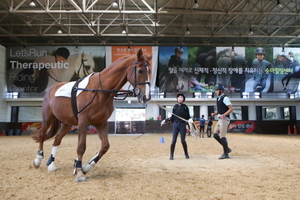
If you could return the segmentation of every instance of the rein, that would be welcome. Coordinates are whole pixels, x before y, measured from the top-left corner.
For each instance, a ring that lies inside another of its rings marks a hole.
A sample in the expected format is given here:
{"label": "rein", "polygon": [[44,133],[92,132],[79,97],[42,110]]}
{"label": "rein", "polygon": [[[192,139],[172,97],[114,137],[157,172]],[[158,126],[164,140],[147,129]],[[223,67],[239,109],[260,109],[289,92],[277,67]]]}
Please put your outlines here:
{"label": "rein", "polygon": [[[136,69],[136,64],[139,64],[139,62],[134,62],[134,66],[131,72],[130,77],[131,77],[134,71],[134,86],[133,90],[123,90],[113,89],[111,90],[95,89],[79,88],[78,86],[81,81],[86,78],[86,76],[77,80],[72,89],[71,94],[71,99],[72,109],[75,117],[78,121],[78,114],[88,107],[93,101],[95,98],[97,94],[97,92],[103,92],[107,97],[107,93],[113,93],[115,94],[114,97],[115,100],[123,100],[127,98],[129,96],[127,95],[136,97],[140,92],[136,87],[139,85],[144,84],[149,84],[150,87],[150,83],[149,81],[145,82],[137,82]],[[76,95],[78,90],[88,91],[95,92],[94,96],[93,97],[87,105],[83,107],[80,111],[78,111],[77,106],[77,100]],[[115,98],[118,94],[122,94],[121,95],[125,94],[125,97],[120,99]],[[100,74],[99,72],[98,83],[100,89],[101,87]],[[147,75],[148,73],[148,68],[149,64],[143,63],[147,70]],[[83,66],[83,61],[82,64]]]}
{"label": "rein", "polygon": [[[110,90],[96,89],[90,89],[84,88],[74,87],[74,90],[79,90],[95,92],[112,93],[114,93],[116,98],[117,94],[124,95],[125,93],[125,97],[120,99],[117,98],[114,99],[117,100],[124,100],[129,96],[127,95],[136,97],[139,93],[139,90],[137,90],[136,86],[144,84],[148,84],[150,87],[150,83],[149,81],[145,82],[137,82],[136,71],[136,64],[139,64],[139,62],[134,62],[134,66],[132,72],[131,70],[130,78],[132,75],[134,71],[134,82],[135,82],[132,90],[122,90],[114,89]],[[143,63],[143,64],[147,69],[148,72],[148,64]],[[101,88],[100,74],[99,77],[99,87]],[[81,81],[81,79],[77,80],[80,81]]]}
{"label": "rein", "polygon": [[190,122],[189,121],[181,117],[180,117],[177,115],[171,112],[164,107],[160,104],[157,102],[153,100],[149,100],[151,101],[157,105],[161,108],[175,116],[180,119],[186,122]]}
{"label": "rein", "polygon": [[200,132],[198,128],[194,122],[192,121],[187,120],[181,117],[180,117],[172,112],[168,111],[167,109],[157,102],[153,100],[149,100],[151,101],[157,105],[161,108],[165,110],[178,118],[188,123],[190,129],[191,135],[192,135],[196,138],[194,139],[197,139],[199,132]]}
{"label": "rein", "polygon": [[83,59],[83,55],[81,55],[81,64],[77,72],[78,77],[81,69],[82,68],[83,68],[83,72],[86,77],[88,74],[87,66],[89,65],[85,65],[84,62],[88,60],[87,59]]}

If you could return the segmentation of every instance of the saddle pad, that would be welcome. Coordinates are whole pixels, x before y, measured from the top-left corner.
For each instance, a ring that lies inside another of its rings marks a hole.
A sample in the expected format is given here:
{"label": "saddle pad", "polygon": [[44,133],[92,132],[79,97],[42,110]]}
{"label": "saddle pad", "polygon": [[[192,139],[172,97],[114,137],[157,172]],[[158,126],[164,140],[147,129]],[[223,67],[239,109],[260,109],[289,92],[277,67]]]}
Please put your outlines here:
{"label": "saddle pad", "polygon": [[[71,98],[71,92],[73,87],[76,82],[77,81],[71,81],[73,82],[69,82],[63,85],[56,91],[55,96],[58,97],[58,96],[67,97]],[[85,78],[79,83],[78,88],[84,88],[88,85],[90,76],[94,73],[92,73]],[[76,96],[77,96],[84,90],[77,90],[77,92]]]}

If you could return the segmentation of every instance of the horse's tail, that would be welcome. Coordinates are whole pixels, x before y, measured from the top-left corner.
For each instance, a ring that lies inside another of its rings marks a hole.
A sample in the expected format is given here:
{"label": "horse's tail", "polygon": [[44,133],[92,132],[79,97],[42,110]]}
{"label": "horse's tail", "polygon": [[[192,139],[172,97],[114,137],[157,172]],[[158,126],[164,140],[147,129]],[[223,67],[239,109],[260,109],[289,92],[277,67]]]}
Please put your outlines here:
{"label": "horse's tail", "polygon": [[[55,119],[52,123],[52,125],[49,131],[48,131],[44,140],[45,141],[55,136],[57,133],[60,126],[60,121],[57,119]],[[32,139],[36,141],[37,143],[41,141],[41,134],[37,134],[39,135],[32,135]]]}

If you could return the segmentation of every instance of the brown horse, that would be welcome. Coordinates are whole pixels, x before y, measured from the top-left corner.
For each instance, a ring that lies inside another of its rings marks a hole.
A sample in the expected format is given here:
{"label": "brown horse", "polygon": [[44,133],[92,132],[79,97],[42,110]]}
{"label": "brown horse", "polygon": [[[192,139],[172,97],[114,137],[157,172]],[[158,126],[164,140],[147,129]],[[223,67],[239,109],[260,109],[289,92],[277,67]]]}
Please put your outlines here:
{"label": "brown horse", "polygon": [[[38,134],[31,137],[39,144],[39,150],[33,163],[36,168],[40,166],[44,156],[43,147],[44,141],[56,136],[54,140],[50,157],[47,163],[49,172],[56,170],[54,162],[57,149],[60,144],[62,139],[70,129],[71,125],[78,125],[78,135],[77,158],[74,164],[74,176],[76,173],[76,182],[86,181],[85,175],[99,160],[108,150],[110,146],[106,130],[108,117],[110,117],[114,109],[114,99],[116,95],[122,93],[132,94],[138,98],[139,102],[146,103],[150,98],[150,89],[151,69],[150,62],[153,55],[143,54],[141,48],[136,55],[123,57],[113,63],[101,72],[92,75],[86,88],[76,88],[83,91],[76,97],[76,107],[72,109],[72,103],[74,106],[74,98],[64,97],[56,97],[55,94],[58,89],[67,82],[58,83],[49,88],[45,95],[42,108],[43,120],[42,126]],[[99,137],[102,142],[100,150],[88,163],[82,165],[82,161],[86,148],[86,138],[87,130],[89,125],[93,125],[96,129]],[[128,80],[133,87],[133,90],[120,90]],[[50,131],[46,132],[50,126]]]}

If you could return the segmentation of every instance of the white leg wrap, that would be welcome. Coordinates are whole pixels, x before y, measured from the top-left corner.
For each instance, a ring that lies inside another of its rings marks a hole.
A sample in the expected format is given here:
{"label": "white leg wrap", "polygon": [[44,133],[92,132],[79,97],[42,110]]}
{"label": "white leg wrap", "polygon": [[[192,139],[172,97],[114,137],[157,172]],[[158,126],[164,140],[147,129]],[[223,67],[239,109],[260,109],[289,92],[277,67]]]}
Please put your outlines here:
{"label": "white leg wrap", "polygon": [[48,173],[49,173],[56,170],[56,167],[54,161],[52,162],[51,163],[48,167]]}
{"label": "white leg wrap", "polygon": [[42,162],[43,156],[39,155],[37,155],[33,163],[35,167],[39,167],[40,166]]}
{"label": "white leg wrap", "polygon": [[93,161],[88,163],[87,163],[82,166],[82,170],[84,174],[88,173],[96,163]]}
{"label": "white leg wrap", "polygon": [[57,153],[58,146],[52,146],[52,149],[51,153],[54,158],[56,155],[56,151]]}

